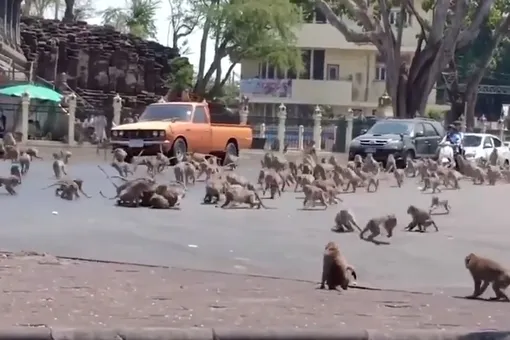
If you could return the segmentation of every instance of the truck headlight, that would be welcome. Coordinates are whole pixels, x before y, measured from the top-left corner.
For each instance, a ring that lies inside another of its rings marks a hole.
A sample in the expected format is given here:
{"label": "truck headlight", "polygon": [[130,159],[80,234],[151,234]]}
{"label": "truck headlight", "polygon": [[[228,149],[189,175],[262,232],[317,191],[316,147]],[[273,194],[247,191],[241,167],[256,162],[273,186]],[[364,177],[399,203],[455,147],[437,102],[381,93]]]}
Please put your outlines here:
{"label": "truck headlight", "polygon": [[158,131],[153,131],[152,135],[154,136],[152,137],[157,137],[159,135]]}
{"label": "truck headlight", "polygon": [[121,136],[125,135],[124,134],[124,132],[123,131],[119,131],[118,135]]}
{"label": "truck headlight", "polygon": [[160,131],[159,135],[160,137],[164,137],[165,135],[165,131]]}
{"label": "truck headlight", "polygon": [[115,137],[117,137],[119,135],[118,132],[119,131],[114,131],[116,130],[112,131],[112,135]]}

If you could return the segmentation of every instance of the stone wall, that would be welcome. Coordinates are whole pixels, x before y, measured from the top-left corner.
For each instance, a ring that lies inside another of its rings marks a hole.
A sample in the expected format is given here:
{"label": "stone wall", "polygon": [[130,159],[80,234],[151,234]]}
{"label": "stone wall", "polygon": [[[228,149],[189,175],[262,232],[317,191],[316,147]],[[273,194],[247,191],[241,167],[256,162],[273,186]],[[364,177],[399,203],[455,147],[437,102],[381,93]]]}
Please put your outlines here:
{"label": "stone wall", "polygon": [[122,34],[107,26],[88,25],[84,22],[65,22],[28,17],[23,17],[21,21],[21,47],[28,61],[33,61],[37,81],[46,81],[57,86],[63,92],[74,91],[79,95],[77,115],[81,118],[89,113],[102,111],[110,115],[112,108],[112,99],[118,92],[124,100],[124,111],[141,111],[146,105],[154,102],[162,95],[166,93],[165,82],[170,72],[169,61],[179,56],[178,51],[155,42],[142,40],[131,35]]}

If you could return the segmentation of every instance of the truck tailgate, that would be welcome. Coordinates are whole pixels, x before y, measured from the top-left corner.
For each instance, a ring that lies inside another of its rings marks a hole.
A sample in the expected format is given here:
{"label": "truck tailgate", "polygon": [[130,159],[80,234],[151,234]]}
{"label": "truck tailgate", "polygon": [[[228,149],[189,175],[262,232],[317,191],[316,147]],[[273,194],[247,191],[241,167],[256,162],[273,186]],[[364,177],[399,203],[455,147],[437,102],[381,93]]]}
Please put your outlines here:
{"label": "truck tailgate", "polygon": [[224,150],[227,143],[229,139],[235,139],[237,142],[240,150],[243,149],[247,149],[251,147],[252,139],[253,132],[251,127],[247,125],[223,124],[211,124],[213,149],[219,151]]}

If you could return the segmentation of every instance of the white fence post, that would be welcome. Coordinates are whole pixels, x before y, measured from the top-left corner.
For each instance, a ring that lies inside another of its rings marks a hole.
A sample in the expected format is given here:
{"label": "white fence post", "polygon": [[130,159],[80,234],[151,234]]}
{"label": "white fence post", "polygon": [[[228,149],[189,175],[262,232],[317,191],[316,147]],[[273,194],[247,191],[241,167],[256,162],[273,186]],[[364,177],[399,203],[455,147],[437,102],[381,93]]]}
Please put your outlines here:
{"label": "white fence post", "polygon": [[76,106],[76,96],[73,92],[67,97],[68,105],[68,144],[70,145],[74,145],[75,143],[75,128]]}
{"label": "white fence post", "polygon": [[287,114],[286,110],[286,106],[282,103],[279,107],[279,119],[278,132],[279,148],[279,152],[283,152],[284,148],[285,130],[285,123]]}
{"label": "white fence post", "polygon": [[322,112],[321,108],[317,105],[314,111],[313,117],[314,121],[313,136],[316,151],[320,151],[321,149],[321,132],[322,128],[321,126]]}
{"label": "white fence post", "polygon": [[259,135],[260,133],[260,138],[266,138],[266,127],[265,123],[261,123],[260,126]]}
{"label": "white fence post", "polygon": [[[29,93],[25,92],[24,92],[22,96],[21,105],[21,142],[25,144],[28,140],[28,122],[29,118],[30,102],[30,97]],[[17,124],[17,122],[14,123]]]}
{"label": "white fence post", "polygon": [[304,127],[303,125],[299,125],[298,134],[298,148],[299,150],[303,150],[304,148]]}
{"label": "white fence post", "polygon": [[118,95],[120,94],[116,94],[116,95],[113,99],[113,115],[112,126],[116,126],[120,125],[121,121],[122,102],[122,98]]}
{"label": "white fence post", "polygon": [[345,145],[345,152],[348,153],[349,151],[349,146],[352,139],[353,127],[353,113],[352,109],[349,109],[346,116],[346,124]]}

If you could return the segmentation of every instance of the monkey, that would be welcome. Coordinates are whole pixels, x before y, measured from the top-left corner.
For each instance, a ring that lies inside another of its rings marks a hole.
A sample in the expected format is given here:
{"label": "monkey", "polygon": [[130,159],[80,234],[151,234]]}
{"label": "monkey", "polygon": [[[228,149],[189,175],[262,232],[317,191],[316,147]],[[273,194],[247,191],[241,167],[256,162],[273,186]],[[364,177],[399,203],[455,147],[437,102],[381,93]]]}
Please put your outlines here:
{"label": "monkey", "polygon": [[498,164],[498,160],[499,156],[498,157],[498,152],[497,148],[493,148],[492,152],[490,153],[489,158],[490,165],[495,166]]}
{"label": "monkey", "polygon": [[403,184],[405,176],[405,174],[403,170],[401,169],[397,169],[395,168],[393,172],[394,177],[396,181],[398,187],[401,188]]}
{"label": "monkey", "polygon": [[151,195],[149,202],[150,208],[155,209],[170,209],[170,207],[169,203],[166,198],[159,194],[155,193]]}
{"label": "monkey", "polygon": [[113,150],[113,159],[114,163],[115,161],[120,163],[124,162],[127,156],[128,156],[127,152],[123,149],[121,148],[117,148]]}
{"label": "monkey", "polygon": [[485,179],[486,175],[487,175],[483,169],[478,166],[474,166],[469,172],[471,173],[471,177],[473,178],[473,184],[477,185],[481,185],[485,183]]}
{"label": "monkey", "polygon": [[418,208],[413,205],[410,205],[407,210],[407,214],[411,214],[412,220],[406,228],[407,231],[412,231],[416,227],[418,227],[419,232],[425,232],[427,227],[431,225],[436,229],[436,233],[439,230],[436,224],[431,217],[429,212]]}
{"label": "monkey", "polygon": [[[385,215],[380,217],[370,219],[364,229],[359,234],[360,239],[368,241],[378,245],[381,244],[388,244],[387,242],[377,241],[374,239],[381,234],[380,226],[382,225],[386,231],[388,239],[392,237],[393,231],[397,224],[397,219],[394,214]],[[371,234],[366,238],[363,236],[368,232]]]}
{"label": "monkey", "polygon": [[325,247],[325,250],[323,254],[323,265],[321,278],[320,289],[325,289],[325,284],[327,284],[329,290],[336,290],[339,285],[343,290],[347,290],[350,282],[348,275],[349,271],[354,280],[357,280],[357,275],[354,268],[348,264],[346,260],[342,255],[337,245],[333,242],[329,242]]}
{"label": "monkey", "polygon": [[264,195],[269,188],[270,192],[270,199],[274,199],[276,194],[277,192],[280,198],[281,196],[281,190],[280,188],[283,184],[284,186],[283,181],[279,173],[274,170],[269,170],[271,171],[268,171],[264,179],[264,185],[262,193]]}
{"label": "monkey", "polygon": [[509,302],[510,300],[506,294],[501,290],[505,290],[510,284],[510,276],[507,270],[501,265],[495,261],[484,257],[478,256],[473,253],[471,253],[465,257],[465,265],[472,277],[474,282],[474,292],[469,296],[467,298],[473,299],[478,297],[484,293],[490,283],[492,283],[492,288],[496,296],[489,299],[491,300],[503,300]]}
{"label": "monkey", "polygon": [[194,164],[190,162],[184,162],[184,182],[187,187],[190,183],[194,185],[196,182],[197,175],[196,168]]}
{"label": "monkey", "polygon": [[61,179],[62,177],[62,175],[67,175],[66,169],[66,165],[64,161],[60,159],[60,156],[58,159],[54,159],[52,166],[54,174],[56,179]]}
{"label": "monkey", "polygon": [[30,156],[33,160],[34,158],[37,159],[43,160],[43,158],[39,156],[39,150],[36,148],[30,147],[25,150],[26,155],[27,154],[30,155]]}
{"label": "monkey", "polygon": [[15,195],[18,193],[13,189],[20,184],[21,184],[21,181],[19,177],[15,176],[10,176],[6,177],[0,176],[0,187],[4,186],[7,192],[11,195]]}
{"label": "monkey", "polygon": [[[373,158],[373,154],[372,153],[368,153],[363,163],[362,170],[366,172],[371,173],[376,171],[379,169],[379,165],[377,161]],[[336,166],[334,163],[336,169],[337,165],[338,167],[337,163]]]}
{"label": "monkey", "polygon": [[307,205],[311,203],[312,207],[315,207],[315,202],[318,200],[324,207],[324,209],[327,209],[328,205],[327,200],[327,195],[325,191],[318,187],[313,185],[304,185],[303,187],[303,191],[305,195],[305,196],[303,203],[303,207],[305,208],[309,206]]}
{"label": "monkey", "polygon": [[6,145],[5,148],[4,160],[10,160],[15,162],[18,161],[19,155],[19,150],[16,146],[10,145]]}
{"label": "monkey", "polygon": [[393,154],[389,154],[386,161],[386,165],[385,172],[389,173],[394,171],[397,169],[396,162],[395,158]]}
{"label": "monkey", "polygon": [[362,155],[356,154],[354,158],[354,159],[353,163],[354,161],[355,168],[358,168],[362,166],[363,160],[361,156]]}
{"label": "monkey", "polygon": [[8,132],[4,134],[3,139],[3,143],[7,148],[7,146],[11,146],[13,147],[17,145],[16,141],[12,133],[10,132]]}
{"label": "monkey", "polygon": [[352,186],[352,192],[355,193],[357,188],[361,183],[362,185],[362,180],[352,169],[348,168],[344,170],[344,177],[347,181],[347,184],[343,191],[348,191],[350,186],[351,188]]}
{"label": "monkey", "polygon": [[410,158],[407,158],[406,161],[406,167],[404,172],[406,176],[411,177],[416,177],[416,174],[418,170],[417,168],[417,164]]}
{"label": "monkey", "polygon": [[62,149],[60,152],[61,159],[64,163],[66,165],[68,164],[70,159],[72,156],[72,152],[70,151],[65,151],[65,153]]}
{"label": "monkey", "polygon": [[78,185],[74,182],[70,181],[66,184],[61,184],[60,187],[55,190],[55,194],[60,196],[61,199],[69,200],[70,201],[74,199],[74,198],[78,198],[80,197],[78,193]]}
{"label": "monkey", "polygon": [[79,197],[78,192],[82,193],[85,197],[90,198],[92,197],[88,195],[83,191],[83,180],[78,178],[79,179],[70,180],[66,179],[57,181],[57,182],[42,189],[47,189],[51,187],[58,186],[58,187],[55,191],[55,195],[57,196],[61,195],[62,191],[67,187],[72,186],[76,186],[76,197]]}
{"label": "monkey", "polygon": [[[116,189],[116,195],[109,199],[113,200],[114,199],[119,198],[122,193],[129,190],[133,186],[137,185],[139,183],[143,183],[146,185],[139,191],[151,191],[152,187],[155,183],[154,179],[150,178],[137,178],[132,180],[128,180],[124,178],[120,177],[115,177],[121,179],[125,182],[121,185],[117,185],[112,179],[100,165],[96,166],[101,170]],[[107,198],[100,190],[100,195]]]}
{"label": "monkey", "polygon": [[296,184],[294,190],[296,193],[300,185],[302,188],[304,185],[311,184],[315,181],[315,177],[311,174],[301,174],[296,177]]}
{"label": "monkey", "polygon": [[210,179],[212,180],[207,181],[205,190],[206,190],[205,196],[203,200],[204,205],[205,204],[214,204],[218,203],[219,200],[220,202],[221,196],[225,190],[225,183],[223,180],[219,179]]}
{"label": "monkey", "polygon": [[441,185],[441,181],[437,177],[433,176],[428,176],[424,177],[424,185],[422,189],[420,190],[423,192],[430,188],[431,190],[432,188],[432,193],[436,193],[436,191],[441,193],[442,192],[440,188],[438,187]]}
{"label": "monkey", "polygon": [[[369,173],[366,179],[367,186],[366,189],[367,192],[377,192],[379,187],[379,167],[377,167],[374,173]],[[371,191],[370,188],[372,187],[375,189]]]}
{"label": "monkey", "polygon": [[255,190],[252,190],[247,188],[241,187],[242,188],[237,188],[233,190],[230,188],[226,189],[225,194],[225,203],[220,207],[224,209],[232,207],[232,203],[241,203],[248,204],[252,208],[257,207],[259,210],[262,206],[264,209],[268,209],[263,203],[258,194]]}
{"label": "monkey", "polygon": [[119,176],[123,177],[127,177],[130,173],[132,176],[133,172],[130,167],[130,166],[131,165],[124,161],[121,162],[117,160],[114,160],[111,164],[112,167],[118,172]]}
{"label": "monkey", "polygon": [[230,173],[225,176],[225,180],[230,184],[238,184],[250,190],[255,190],[255,186],[243,176],[239,175],[235,173]]}
{"label": "monkey", "polygon": [[30,167],[31,161],[31,157],[28,153],[22,152],[18,159],[19,165],[20,163],[21,173],[22,175],[26,175],[28,172]]}
{"label": "monkey", "polygon": [[232,169],[237,169],[239,161],[239,157],[235,155],[228,153],[226,153],[224,158],[223,161],[223,167],[228,167],[228,166]]}
{"label": "monkey", "polygon": [[138,166],[146,166],[147,172],[148,175],[152,177],[156,174],[156,164],[150,159],[143,157],[145,158],[140,159],[136,161],[134,167],[133,172],[136,172]]}
{"label": "monkey", "polygon": [[498,166],[490,165],[489,165],[487,169],[487,176],[488,184],[493,186],[494,185],[495,185],[498,179],[502,177],[501,175],[501,171]]}
{"label": "monkey", "polygon": [[446,178],[445,176],[446,181],[449,185],[452,184],[453,188],[456,189],[460,189],[460,185],[459,184],[460,180],[463,176],[460,173],[453,169],[450,169],[446,174]]}
{"label": "monkey", "polygon": [[451,208],[449,204],[448,200],[439,200],[439,197],[437,196],[433,196],[431,201],[431,205],[429,210],[429,214],[430,214],[436,209],[441,206],[445,209],[446,213],[449,213]]}
{"label": "monkey", "polygon": [[15,176],[19,178],[21,183],[21,178],[22,174],[20,170],[20,168],[18,164],[12,164],[10,170],[10,174],[11,176]]}
{"label": "monkey", "polygon": [[360,228],[355,220],[354,215],[348,210],[340,210],[340,211],[335,217],[335,227],[331,229],[332,231],[337,232],[354,232],[354,230],[353,226],[357,228],[359,232],[361,232],[361,228]]}

